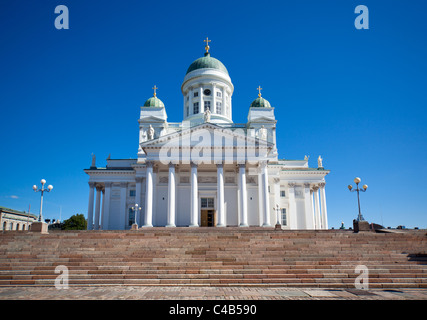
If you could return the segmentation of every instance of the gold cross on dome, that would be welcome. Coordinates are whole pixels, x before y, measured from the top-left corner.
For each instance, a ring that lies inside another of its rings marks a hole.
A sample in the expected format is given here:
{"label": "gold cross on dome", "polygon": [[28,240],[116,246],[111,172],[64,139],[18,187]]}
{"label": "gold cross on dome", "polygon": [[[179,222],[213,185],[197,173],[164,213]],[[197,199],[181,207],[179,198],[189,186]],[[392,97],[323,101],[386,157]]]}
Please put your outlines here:
{"label": "gold cross on dome", "polygon": [[212,41],[208,39],[208,37],[203,41],[206,42],[206,46],[205,47],[206,52],[209,52],[210,47],[209,46],[209,42],[210,42]]}
{"label": "gold cross on dome", "polygon": [[261,92],[262,88],[260,86],[256,89],[259,91],[258,97],[261,97]]}
{"label": "gold cross on dome", "polygon": [[154,97],[156,97],[156,89],[158,89],[158,87],[156,87],[156,85],[151,89],[154,89]]}

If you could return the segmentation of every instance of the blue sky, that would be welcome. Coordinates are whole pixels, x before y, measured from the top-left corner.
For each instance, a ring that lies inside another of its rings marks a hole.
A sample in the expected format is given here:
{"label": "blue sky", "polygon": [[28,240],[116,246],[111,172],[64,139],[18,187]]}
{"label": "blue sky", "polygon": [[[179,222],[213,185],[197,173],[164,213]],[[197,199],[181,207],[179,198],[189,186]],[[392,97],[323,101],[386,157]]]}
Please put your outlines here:
{"label": "blue sky", "polygon": [[[370,187],[361,197],[362,213],[367,220],[388,226],[427,227],[425,184],[427,176],[427,94],[427,25],[425,1],[353,1],[349,0],[303,1],[166,1],[0,0],[0,112],[2,136],[0,140],[0,205],[20,210],[30,210],[38,214],[40,195],[31,188],[44,177],[55,189],[44,197],[44,218],[58,218],[61,209],[63,220],[76,213],[87,213],[88,177],[82,170],[90,166],[92,152],[97,156],[97,166],[104,166],[108,153],[113,158],[135,158],[138,145],[138,124],[139,108],[152,94],[153,84],[158,86],[158,97],[165,103],[169,122],[182,121],[182,95],[180,89],[187,67],[204,53],[203,39],[210,37],[211,54],[225,64],[235,87],[233,98],[233,122],[245,123],[249,106],[257,96],[257,87],[261,84],[263,96],[276,108],[279,157],[287,159],[300,159],[310,154],[310,166],[317,167],[317,156],[322,154],[324,166],[332,171],[327,177],[326,192],[330,227],[339,227],[342,220],[348,228],[357,214],[357,197],[346,188],[357,175]],[[54,27],[55,7],[62,4],[69,8],[70,30],[58,30]],[[369,30],[357,30],[354,25],[356,6],[361,4],[369,7]]]}

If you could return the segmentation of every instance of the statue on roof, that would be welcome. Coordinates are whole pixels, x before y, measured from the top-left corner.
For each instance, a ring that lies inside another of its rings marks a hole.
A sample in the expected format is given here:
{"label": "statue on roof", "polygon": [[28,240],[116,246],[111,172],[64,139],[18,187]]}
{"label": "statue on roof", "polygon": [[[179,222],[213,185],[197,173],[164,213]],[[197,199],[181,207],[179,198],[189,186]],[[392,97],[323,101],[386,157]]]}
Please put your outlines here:
{"label": "statue on roof", "polygon": [[151,124],[150,125],[147,131],[148,140],[150,140],[154,139],[154,130]]}
{"label": "statue on roof", "polygon": [[96,158],[95,154],[92,153],[92,160],[91,167],[96,167]]}
{"label": "statue on roof", "polygon": [[318,168],[323,168],[322,160],[323,162],[323,160],[319,154],[318,161]]}
{"label": "statue on roof", "polygon": [[209,108],[207,108],[204,113],[204,120],[205,124],[206,122],[210,122],[211,117],[211,113]]}

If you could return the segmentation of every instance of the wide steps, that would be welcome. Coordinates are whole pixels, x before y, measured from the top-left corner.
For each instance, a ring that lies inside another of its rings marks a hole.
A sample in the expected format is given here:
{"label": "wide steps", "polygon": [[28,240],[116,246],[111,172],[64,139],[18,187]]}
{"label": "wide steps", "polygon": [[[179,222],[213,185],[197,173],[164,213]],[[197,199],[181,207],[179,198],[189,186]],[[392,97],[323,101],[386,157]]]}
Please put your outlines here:
{"label": "wide steps", "polygon": [[198,228],[154,228],[136,232],[129,231],[53,232],[47,235],[34,234],[27,232],[5,232],[0,237],[0,286],[53,286],[56,278],[55,268],[60,265],[67,266],[69,275],[69,285],[81,286],[122,285],[190,285],[223,286],[230,285],[261,286],[353,287],[356,276],[355,269],[356,265],[367,265],[369,272],[369,283],[371,288],[423,288],[427,287],[427,239],[424,231],[402,234],[378,234],[372,233],[358,234],[340,231],[275,231],[263,228],[220,228],[216,229]]}

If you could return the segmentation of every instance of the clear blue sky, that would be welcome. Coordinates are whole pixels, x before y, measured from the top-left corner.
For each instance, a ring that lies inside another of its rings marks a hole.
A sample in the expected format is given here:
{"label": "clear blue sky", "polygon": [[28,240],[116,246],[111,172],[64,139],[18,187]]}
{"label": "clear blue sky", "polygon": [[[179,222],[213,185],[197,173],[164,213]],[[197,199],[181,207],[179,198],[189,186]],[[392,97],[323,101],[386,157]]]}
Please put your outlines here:
{"label": "clear blue sky", "polygon": [[[427,1],[380,0],[272,1],[166,1],[0,0],[0,116],[1,120],[0,159],[0,205],[20,210],[30,210],[38,214],[40,194],[33,193],[32,186],[44,178],[55,188],[45,196],[44,217],[58,219],[61,206],[63,220],[76,213],[87,213],[88,177],[82,170],[90,166],[92,153],[97,154],[97,166],[104,166],[109,152],[113,158],[135,158],[137,153],[139,108],[152,94],[153,84],[158,86],[158,97],[165,103],[169,122],[182,121],[182,96],[180,88],[188,66],[204,52],[203,38],[210,37],[211,54],[226,65],[235,86],[233,98],[233,121],[239,123],[246,122],[249,105],[257,96],[257,85],[263,86],[263,96],[275,107],[280,158],[299,159],[310,154],[310,166],[317,167],[317,156],[322,154],[324,166],[332,171],[327,177],[326,192],[330,227],[339,227],[342,220],[348,228],[357,214],[357,196],[346,188],[357,175],[370,187],[361,195],[362,213],[367,220],[388,226],[427,227],[427,147],[427,36]],[[55,7],[62,4],[69,7],[70,30],[58,30],[54,28]],[[361,3],[369,8],[369,30],[356,30],[354,8]]]}

